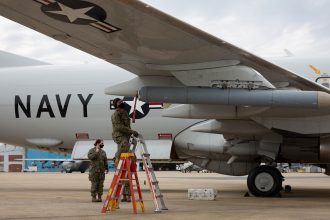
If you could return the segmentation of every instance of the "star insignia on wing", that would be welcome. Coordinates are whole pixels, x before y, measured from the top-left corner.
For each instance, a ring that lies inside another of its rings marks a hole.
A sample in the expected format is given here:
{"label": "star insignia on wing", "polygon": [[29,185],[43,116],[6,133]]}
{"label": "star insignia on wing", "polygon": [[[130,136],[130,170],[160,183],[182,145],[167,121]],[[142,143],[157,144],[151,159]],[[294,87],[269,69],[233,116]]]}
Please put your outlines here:
{"label": "star insignia on wing", "polygon": [[95,7],[93,6],[85,8],[74,9],[64,5],[64,4],[58,2],[57,4],[58,4],[61,9],[60,11],[48,11],[46,12],[51,13],[63,15],[67,17],[71,23],[72,23],[78,19],[84,19],[93,21],[97,21],[97,20],[85,14],[89,11]]}
{"label": "star insignia on wing", "polygon": [[89,25],[93,27],[103,31],[107,33],[111,33],[122,30],[121,29],[104,21],[107,19],[107,14],[105,10],[99,6],[91,2],[78,0],[34,0],[42,5],[40,10],[47,16],[57,20],[75,25]]}

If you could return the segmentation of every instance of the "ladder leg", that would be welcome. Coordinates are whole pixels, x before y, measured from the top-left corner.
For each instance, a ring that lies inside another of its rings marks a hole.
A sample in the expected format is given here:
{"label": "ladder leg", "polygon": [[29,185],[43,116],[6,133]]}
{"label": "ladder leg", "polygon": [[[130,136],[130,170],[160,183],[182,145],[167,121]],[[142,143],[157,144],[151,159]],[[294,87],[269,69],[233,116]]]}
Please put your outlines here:
{"label": "ladder leg", "polygon": [[159,212],[160,211],[159,204],[162,206],[161,210],[168,210],[165,205],[165,203],[162,195],[161,194],[156,176],[153,169],[151,160],[150,159],[150,155],[147,148],[142,136],[140,136],[140,144],[142,145],[140,149],[141,151],[141,155],[145,169],[152,196],[153,196],[155,208],[155,212]]}
{"label": "ladder leg", "polygon": [[122,160],[121,162],[117,164],[116,171],[115,173],[109,189],[105,200],[102,209],[102,213],[104,213],[110,208],[108,207],[112,207],[113,203],[113,198],[115,193],[119,186],[119,178],[122,174],[123,164]]}
{"label": "ladder leg", "polygon": [[144,204],[143,200],[140,186],[138,177],[136,167],[136,165],[134,161],[132,163],[132,168],[135,179],[137,191],[138,192],[139,200],[140,207],[142,212],[144,212]]}
{"label": "ladder leg", "polygon": [[145,158],[143,162],[144,164],[145,170],[150,191],[152,195],[154,205],[155,209],[154,212],[161,212],[161,211],[158,204],[157,199],[157,198],[154,188],[152,181],[150,177],[150,169],[149,171],[150,167],[147,164]]}
{"label": "ladder leg", "polygon": [[[126,178],[127,172],[127,171],[122,170],[118,184],[115,194],[113,198],[114,201],[112,205],[112,210],[119,209],[120,196],[121,196],[124,183],[123,183],[122,179]],[[128,161],[124,160],[123,167],[124,168],[127,162]]]}
{"label": "ladder leg", "polygon": [[134,215],[135,214],[137,214],[137,210],[135,198],[133,184],[132,179],[131,168],[132,158],[126,165],[128,174],[129,182],[131,196],[131,200],[133,208]]}
{"label": "ladder leg", "polygon": [[[151,169],[151,172],[150,170],[149,175],[151,179],[154,184],[153,185],[154,190],[157,197],[156,197],[158,202],[160,202],[162,208],[160,209],[164,210],[168,210],[166,206],[165,207],[165,203],[163,197],[161,193],[157,179],[153,169]],[[149,157],[147,157],[147,160],[148,166],[152,167],[152,165],[151,161]]]}

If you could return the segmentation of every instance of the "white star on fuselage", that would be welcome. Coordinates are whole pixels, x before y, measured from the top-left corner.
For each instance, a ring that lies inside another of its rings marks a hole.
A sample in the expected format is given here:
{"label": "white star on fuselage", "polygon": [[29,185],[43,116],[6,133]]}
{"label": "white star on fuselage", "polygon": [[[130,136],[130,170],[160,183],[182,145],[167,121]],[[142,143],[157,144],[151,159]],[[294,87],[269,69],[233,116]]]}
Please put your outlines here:
{"label": "white star on fuselage", "polygon": [[93,6],[85,8],[75,9],[74,9],[57,2],[57,3],[61,9],[61,11],[47,11],[50,13],[63,15],[67,16],[67,17],[71,23],[72,23],[78,19],[85,19],[89,20],[96,21],[95,19],[85,14],[93,8],[95,7]]}
{"label": "white star on fuselage", "polygon": [[[136,111],[140,112],[143,116],[144,114],[144,113],[142,109],[142,106],[146,103],[144,102],[143,102],[138,99],[136,102]],[[134,106],[136,98],[135,96],[134,99],[131,101],[126,101],[124,102],[131,106],[131,108],[129,114],[130,116],[134,111]]]}

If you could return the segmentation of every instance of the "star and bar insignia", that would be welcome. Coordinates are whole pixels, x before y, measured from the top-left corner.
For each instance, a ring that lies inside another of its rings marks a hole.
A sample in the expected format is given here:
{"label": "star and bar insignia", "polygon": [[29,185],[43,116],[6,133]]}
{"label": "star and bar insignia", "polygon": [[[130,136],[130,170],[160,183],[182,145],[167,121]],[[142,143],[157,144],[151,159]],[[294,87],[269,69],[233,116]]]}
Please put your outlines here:
{"label": "star and bar insignia", "polygon": [[[131,118],[133,117],[134,111],[134,106],[136,102],[135,110],[136,112],[135,118],[137,119],[141,119],[143,118],[149,113],[150,109],[161,109],[163,108],[163,104],[161,103],[149,103],[143,102],[138,99],[139,100],[134,100],[137,98],[133,97],[124,97],[123,100],[125,105],[125,109],[128,113]],[[113,105],[113,100],[110,100],[110,110],[114,110],[115,108]]]}
{"label": "star and bar insignia", "polygon": [[86,1],[74,0],[33,0],[42,4],[41,11],[48,16],[54,19],[59,20],[63,22],[82,25],[89,25],[93,27],[103,31],[107,33],[111,33],[122,30],[121,29],[109,23],[105,22],[107,15],[104,9],[97,5]]}

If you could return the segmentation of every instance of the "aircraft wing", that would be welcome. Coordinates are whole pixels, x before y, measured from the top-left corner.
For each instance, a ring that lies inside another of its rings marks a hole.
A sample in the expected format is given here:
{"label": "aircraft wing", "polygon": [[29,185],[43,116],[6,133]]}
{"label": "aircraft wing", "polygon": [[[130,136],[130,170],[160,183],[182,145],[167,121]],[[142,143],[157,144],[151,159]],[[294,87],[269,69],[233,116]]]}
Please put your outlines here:
{"label": "aircraft wing", "polygon": [[21,56],[3,51],[0,51],[0,68],[18,67],[23,66],[35,66],[44,65],[48,65],[47,63],[33,59]]}
{"label": "aircraft wing", "polygon": [[5,17],[24,25],[58,40],[123,68],[139,76],[173,76],[172,70],[173,66],[180,65],[202,65],[204,69],[211,68],[219,62],[227,61],[250,67],[257,71],[269,82],[276,87],[288,86],[306,90],[324,91],[329,94],[330,90],[309,80],[269,62],[231,44],[191,26],[152,7],[142,2],[134,0],[91,0],[87,1],[73,0],[1,0],[0,5],[0,14]]}

